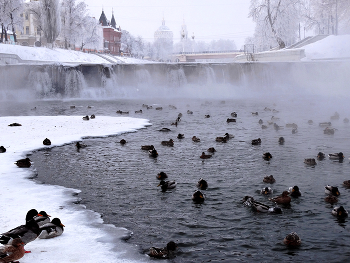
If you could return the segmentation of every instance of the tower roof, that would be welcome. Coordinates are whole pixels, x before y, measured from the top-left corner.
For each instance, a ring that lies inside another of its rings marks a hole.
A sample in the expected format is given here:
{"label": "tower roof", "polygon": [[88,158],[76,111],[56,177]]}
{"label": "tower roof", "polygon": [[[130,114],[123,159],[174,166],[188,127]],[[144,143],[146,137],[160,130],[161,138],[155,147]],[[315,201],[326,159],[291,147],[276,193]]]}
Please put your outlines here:
{"label": "tower roof", "polygon": [[112,13],[111,26],[116,29],[116,22],[114,16],[114,14]]}
{"label": "tower roof", "polygon": [[106,16],[103,10],[102,11],[101,15],[99,19],[100,24],[102,24],[102,26],[107,26],[108,25]]}

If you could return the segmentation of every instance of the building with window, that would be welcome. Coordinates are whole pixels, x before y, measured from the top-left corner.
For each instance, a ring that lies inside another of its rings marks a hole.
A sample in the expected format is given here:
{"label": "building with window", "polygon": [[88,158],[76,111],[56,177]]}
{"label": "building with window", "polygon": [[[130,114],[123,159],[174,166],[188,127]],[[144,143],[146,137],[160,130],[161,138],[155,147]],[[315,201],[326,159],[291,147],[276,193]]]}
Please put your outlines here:
{"label": "building with window", "polygon": [[105,14],[103,10],[102,11],[99,21],[103,29],[103,34],[104,52],[109,53],[115,55],[119,55],[120,53],[121,41],[121,30],[120,25],[117,29],[116,23],[113,12],[112,11],[112,16],[111,21],[108,21]]}

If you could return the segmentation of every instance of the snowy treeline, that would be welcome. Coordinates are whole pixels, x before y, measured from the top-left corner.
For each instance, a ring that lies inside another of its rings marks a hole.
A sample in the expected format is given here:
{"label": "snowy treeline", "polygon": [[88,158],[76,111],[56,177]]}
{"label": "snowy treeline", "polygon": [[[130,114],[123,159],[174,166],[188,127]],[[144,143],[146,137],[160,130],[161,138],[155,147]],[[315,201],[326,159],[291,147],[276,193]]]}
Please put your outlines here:
{"label": "snowy treeline", "polygon": [[[23,0],[0,0],[0,15],[1,35],[0,42],[1,42],[8,39],[7,32],[7,30],[15,31],[15,27],[22,27],[23,22],[23,18],[21,15],[23,11]],[[15,40],[16,42],[16,35],[14,35]]]}
{"label": "snowy treeline", "polygon": [[254,36],[246,39],[246,44],[254,44],[256,52],[270,49],[276,47],[281,48],[290,45],[303,38],[302,34],[304,30],[314,30],[316,34],[334,34],[349,33],[350,29],[350,0],[251,0],[249,15],[256,22],[256,26]]}
{"label": "snowy treeline", "polygon": [[[57,39],[66,48],[73,48],[77,47],[82,48],[87,47],[93,49],[98,48],[98,45],[102,45],[102,34],[98,32],[99,22],[95,19],[87,15],[87,6],[84,1],[70,0],[58,1],[60,0],[45,0],[33,1],[24,3],[24,0],[0,0],[0,11],[1,39],[7,39],[5,35],[8,29],[15,33],[15,29],[23,33],[23,15],[28,16],[29,14],[33,16],[33,22],[38,33],[44,37],[44,42],[53,45]],[[16,43],[16,35],[14,34],[15,41]]]}
{"label": "snowy treeline", "polygon": [[152,43],[144,41],[141,36],[135,37],[128,32],[129,31],[122,30],[121,45],[121,50],[125,53],[138,58],[148,57],[154,60],[161,61],[166,61],[170,59],[173,53],[188,52],[218,51],[237,50],[234,40],[226,40],[222,39],[218,40],[213,40],[210,42],[201,41],[197,41],[193,39],[185,39],[179,42],[175,43],[171,40],[167,39],[157,39]]}

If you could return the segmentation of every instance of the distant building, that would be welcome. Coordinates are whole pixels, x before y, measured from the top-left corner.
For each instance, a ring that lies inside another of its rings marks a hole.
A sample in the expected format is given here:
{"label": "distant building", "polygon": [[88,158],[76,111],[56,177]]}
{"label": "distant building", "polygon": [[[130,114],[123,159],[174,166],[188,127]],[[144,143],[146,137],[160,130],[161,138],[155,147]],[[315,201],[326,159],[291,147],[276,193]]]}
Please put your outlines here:
{"label": "distant building", "polygon": [[20,15],[23,16],[23,28],[21,29],[16,29],[16,36],[18,44],[28,46],[34,46],[35,42],[41,42],[41,37],[42,39],[41,33],[42,33],[39,29],[35,27],[34,20],[34,16],[29,10],[32,3],[32,2],[36,2],[39,0],[30,0],[30,2],[25,3],[24,8],[24,13]]}
{"label": "distant building", "polygon": [[112,17],[111,22],[108,21],[106,16],[103,10],[102,11],[99,21],[103,29],[103,35],[104,51],[111,54],[115,55],[119,55],[120,53],[121,41],[121,30],[120,26],[119,28],[116,27],[116,23],[113,12],[112,13]]}
{"label": "distant building", "polygon": [[173,39],[173,32],[165,25],[165,21],[163,17],[162,24],[158,29],[159,30],[155,31],[154,36],[155,41],[158,40],[170,40],[172,43]]}
{"label": "distant building", "polygon": [[165,21],[163,17],[162,24],[155,32],[154,35],[154,50],[152,54],[151,55],[152,59],[153,59],[161,61],[165,61],[170,60],[173,49],[173,32],[165,25]]}

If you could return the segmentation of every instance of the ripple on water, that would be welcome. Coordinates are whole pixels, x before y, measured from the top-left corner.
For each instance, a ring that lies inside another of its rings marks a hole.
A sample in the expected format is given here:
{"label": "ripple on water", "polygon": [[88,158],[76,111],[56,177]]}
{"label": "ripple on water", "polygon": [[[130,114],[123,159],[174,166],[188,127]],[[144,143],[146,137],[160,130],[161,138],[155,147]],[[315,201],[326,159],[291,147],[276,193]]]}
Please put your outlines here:
{"label": "ripple on water", "polygon": [[[350,169],[348,160],[341,163],[325,159],[313,167],[303,164],[304,158],[315,158],[319,150],[326,153],[343,151],[346,157],[350,155],[348,144],[350,126],[339,121],[332,124],[338,129],[334,135],[323,135],[323,129],[316,123],[328,120],[336,108],[310,107],[310,103],[284,101],[275,107],[270,103],[245,100],[241,101],[228,101],[224,104],[215,101],[202,107],[199,101],[177,102],[177,110],[168,109],[167,105],[175,102],[163,102],[163,111],[146,110],[140,115],[135,116],[149,119],[153,125],[137,132],[102,138],[83,140],[87,147],[78,151],[73,144],[37,151],[31,157],[38,172],[37,179],[43,182],[81,189],[78,197],[85,206],[102,214],[105,222],[128,228],[134,233],[128,242],[139,244],[143,250],[152,245],[162,246],[172,239],[179,243],[180,251],[173,262],[213,262],[217,261],[264,262],[278,261],[315,262],[342,262],[350,255],[345,251],[349,241],[348,220],[339,221],[330,214],[333,206],[324,202],[324,185],[338,185],[341,193],[338,204],[349,210],[350,191],[342,186],[342,182],[349,179]],[[268,185],[275,191],[270,197],[279,195],[293,185],[298,185],[302,193],[300,198],[293,198],[290,208],[282,207],[284,213],[276,215],[255,213],[240,202],[245,195],[252,195],[256,200],[269,205],[273,203],[257,192]],[[257,121],[261,118],[266,123],[272,115],[279,116],[278,126],[293,122],[298,124],[298,133],[294,135],[288,127],[277,131],[270,125],[263,131]],[[203,204],[194,204],[190,198],[200,177],[208,180],[209,188],[204,192],[206,199]],[[177,189],[162,193],[155,175],[161,171],[167,172],[170,180],[178,181]],[[102,114],[115,116],[115,102],[80,102],[84,105],[95,105],[94,110]],[[282,244],[283,237],[295,230],[302,239],[301,249],[288,249]],[[38,107],[41,112],[54,115],[64,106],[55,102],[43,102]],[[130,101],[120,101],[124,110],[138,110],[145,101]],[[155,159],[149,157],[147,151],[142,151],[140,147],[147,144],[154,144],[160,156]],[[198,156],[212,146],[217,150],[210,159],[202,161]],[[216,136],[222,136],[227,132],[236,136],[225,143],[215,143]],[[263,183],[264,176],[273,174],[277,182],[271,185]],[[225,123],[233,111],[238,112],[237,123]],[[177,128],[171,125],[180,111],[184,114]],[[174,139],[174,147],[162,146],[160,141]],[[274,157],[268,162],[262,159],[263,152],[270,152]],[[279,114],[263,111],[266,106],[279,109]],[[252,146],[251,139],[262,138],[262,145]],[[285,145],[278,145],[278,139],[282,135],[285,139]],[[190,139],[195,135],[202,140],[196,144]],[[172,130],[166,133],[157,131],[165,126]],[[176,137],[179,132],[185,134],[185,138],[179,141]],[[81,107],[74,114],[87,115]],[[128,142],[124,146],[119,143],[122,137]],[[313,125],[306,124],[309,119],[315,120]],[[185,114],[189,108],[194,114]],[[205,118],[204,114],[210,114],[211,118]],[[252,115],[257,110],[260,116]]]}

